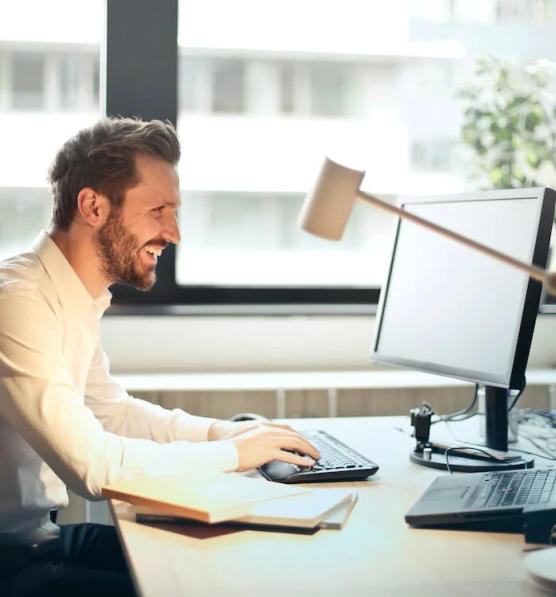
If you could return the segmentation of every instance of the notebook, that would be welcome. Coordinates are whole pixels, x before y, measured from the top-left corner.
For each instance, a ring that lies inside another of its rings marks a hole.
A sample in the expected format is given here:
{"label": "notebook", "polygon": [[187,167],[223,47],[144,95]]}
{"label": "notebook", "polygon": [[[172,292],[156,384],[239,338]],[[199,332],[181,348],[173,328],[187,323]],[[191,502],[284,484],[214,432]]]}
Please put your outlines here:
{"label": "notebook", "polygon": [[404,517],[406,522],[415,527],[462,527],[519,532],[523,530],[524,516],[530,508],[537,510],[546,506],[546,510],[556,507],[556,467],[546,469],[532,469],[501,472],[474,473],[439,476],[429,487]]}
{"label": "notebook", "polygon": [[250,478],[232,473],[205,473],[201,474],[162,476],[123,481],[102,489],[102,497],[119,499],[132,504],[146,506],[171,516],[182,516],[209,523],[214,523],[250,514],[254,505],[264,500],[277,499],[310,492],[310,489],[271,483],[261,479]]}
{"label": "notebook", "polygon": [[[225,521],[226,523],[284,527],[293,527],[301,529],[326,528],[341,528],[347,519],[357,499],[357,492],[351,489],[338,489],[318,488],[307,493],[271,500],[267,500],[253,504],[250,513]],[[154,523],[186,523],[191,522],[187,517],[169,516],[155,509],[142,506],[135,506],[134,510],[137,522]]]}

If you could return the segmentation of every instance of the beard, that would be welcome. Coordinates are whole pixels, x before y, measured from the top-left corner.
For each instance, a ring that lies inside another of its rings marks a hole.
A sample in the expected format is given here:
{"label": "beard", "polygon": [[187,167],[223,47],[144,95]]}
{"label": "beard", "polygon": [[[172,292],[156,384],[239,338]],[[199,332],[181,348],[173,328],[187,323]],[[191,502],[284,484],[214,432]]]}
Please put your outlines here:
{"label": "beard", "polygon": [[96,240],[97,251],[100,257],[104,276],[113,283],[122,283],[131,285],[140,290],[146,291],[151,289],[156,281],[155,266],[150,267],[144,264],[139,256],[140,244],[138,238],[126,229],[121,219],[121,214],[119,210],[112,210],[104,226],[99,230]]}

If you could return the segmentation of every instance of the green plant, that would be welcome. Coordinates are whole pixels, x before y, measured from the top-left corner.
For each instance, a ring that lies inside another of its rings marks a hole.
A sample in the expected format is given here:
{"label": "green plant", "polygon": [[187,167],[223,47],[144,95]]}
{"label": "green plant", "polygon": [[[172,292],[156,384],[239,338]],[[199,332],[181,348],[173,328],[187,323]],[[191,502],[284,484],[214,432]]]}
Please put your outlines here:
{"label": "green plant", "polygon": [[472,149],[479,173],[486,177],[493,188],[514,188],[536,186],[556,186],[556,98],[554,91],[556,84],[556,64],[544,60],[524,65],[492,57],[477,61],[473,82],[457,92],[464,108],[462,131],[462,141]]}

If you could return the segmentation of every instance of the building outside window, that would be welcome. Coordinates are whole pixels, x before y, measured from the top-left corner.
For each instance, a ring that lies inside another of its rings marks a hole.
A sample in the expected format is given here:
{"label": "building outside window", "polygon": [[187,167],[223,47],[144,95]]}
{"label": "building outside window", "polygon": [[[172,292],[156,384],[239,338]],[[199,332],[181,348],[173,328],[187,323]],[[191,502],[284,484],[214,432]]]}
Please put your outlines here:
{"label": "building outside window", "polygon": [[64,141],[78,130],[93,123],[100,115],[99,95],[100,45],[104,29],[102,4],[96,0],[84,0],[77,3],[67,0],[51,0],[47,3],[29,0],[21,0],[4,9],[0,23],[0,164],[0,258],[4,258],[29,248],[41,229],[48,226],[51,209],[51,203],[46,184],[47,171],[56,151]]}
{"label": "building outside window", "polygon": [[12,56],[12,77],[13,87],[12,100],[14,109],[42,109],[46,103],[45,80],[45,61],[44,56],[21,52]]}
{"label": "building outside window", "polygon": [[[398,0],[381,5],[361,0],[337,0],[265,2],[264,11],[255,0],[238,0],[226,3],[210,0],[182,0],[180,4],[179,60],[189,68],[180,70],[182,92],[194,86],[198,102],[182,101],[178,124],[184,146],[180,173],[184,200],[180,218],[183,241],[177,252],[176,275],[181,285],[363,288],[381,285],[388,261],[394,226],[393,218],[366,207],[358,208],[341,243],[321,241],[296,230],[296,218],[305,193],[312,185],[325,154],[350,166],[368,171],[362,188],[392,202],[407,194],[443,194],[471,190],[486,182],[470,180],[460,139],[461,109],[455,90],[471,77],[474,59],[500,51],[506,57],[525,62],[541,57],[556,60],[556,50],[550,37],[556,33],[556,15],[546,2],[508,0],[452,1]],[[213,26],[215,13],[222,26]],[[508,36],[509,21],[516,30]],[[203,97],[211,97],[211,104],[201,102]],[[209,68],[213,77],[203,75]]]}

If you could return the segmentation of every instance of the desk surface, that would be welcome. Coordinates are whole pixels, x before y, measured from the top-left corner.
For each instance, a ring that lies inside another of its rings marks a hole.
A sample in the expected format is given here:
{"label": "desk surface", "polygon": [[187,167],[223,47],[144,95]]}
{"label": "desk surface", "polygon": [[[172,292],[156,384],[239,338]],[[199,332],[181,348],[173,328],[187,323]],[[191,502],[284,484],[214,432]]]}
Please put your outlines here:
{"label": "desk surface", "polygon": [[522,565],[522,559],[532,547],[524,543],[522,535],[511,534],[411,529],[404,522],[403,515],[438,474],[446,474],[410,463],[407,457],[415,441],[393,428],[402,418],[382,418],[305,419],[293,423],[302,428],[316,427],[328,430],[377,462],[381,468],[375,476],[364,482],[339,484],[358,488],[359,500],[344,528],[340,531],[322,530],[310,535],[286,532],[178,525],[141,526],[132,520],[128,506],[120,502],[110,503],[137,588],[143,597],[217,595],[265,596],[300,595],[322,596],[333,595],[378,595],[443,597],[447,595],[500,596],[504,597],[546,595],[529,581]]}

